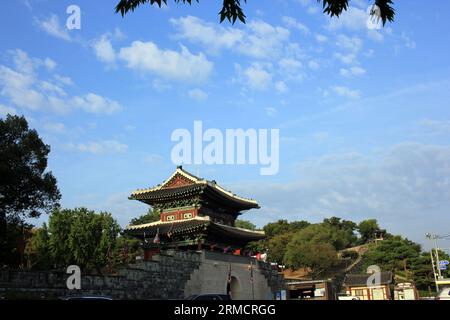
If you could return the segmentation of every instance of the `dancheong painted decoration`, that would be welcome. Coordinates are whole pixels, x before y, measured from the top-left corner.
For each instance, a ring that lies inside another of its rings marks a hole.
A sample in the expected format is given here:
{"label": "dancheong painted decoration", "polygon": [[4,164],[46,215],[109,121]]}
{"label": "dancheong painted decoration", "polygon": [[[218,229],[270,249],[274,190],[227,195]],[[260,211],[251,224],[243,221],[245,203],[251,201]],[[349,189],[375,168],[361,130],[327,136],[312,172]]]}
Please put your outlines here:
{"label": "dancheong painted decoration", "polygon": [[223,188],[214,181],[211,181],[194,176],[179,166],[173,174],[163,183],[152,188],[135,190],[131,195],[130,199],[140,201],[149,205],[160,213],[160,221],[139,225],[127,226],[125,230],[126,234],[142,239],[144,246],[146,259],[161,248],[172,248],[180,250],[198,249],[208,249],[213,251],[232,252],[245,246],[248,242],[263,239],[265,236],[263,231],[254,231],[235,227],[235,220],[243,211],[259,207],[258,203],[254,200],[241,197]]}

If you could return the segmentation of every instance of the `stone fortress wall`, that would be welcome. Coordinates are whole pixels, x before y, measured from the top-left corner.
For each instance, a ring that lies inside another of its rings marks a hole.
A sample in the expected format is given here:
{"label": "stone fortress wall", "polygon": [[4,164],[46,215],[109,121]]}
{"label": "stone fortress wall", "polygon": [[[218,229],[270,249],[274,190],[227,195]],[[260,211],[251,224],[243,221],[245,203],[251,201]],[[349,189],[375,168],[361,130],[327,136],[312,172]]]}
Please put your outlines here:
{"label": "stone fortress wall", "polygon": [[64,272],[48,271],[0,270],[0,297],[17,298],[51,299],[82,295],[107,296],[116,299],[183,299],[192,294],[202,294],[209,293],[226,294],[230,265],[231,267],[231,290],[233,299],[274,299],[276,292],[284,289],[284,281],[282,276],[270,268],[269,264],[247,257],[205,251],[193,252],[172,251],[168,250],[152,257],[151,261],[139,261],[119,270],[117,275],[81,275],[81,290],[67,290],[66,281],[69,275]]}

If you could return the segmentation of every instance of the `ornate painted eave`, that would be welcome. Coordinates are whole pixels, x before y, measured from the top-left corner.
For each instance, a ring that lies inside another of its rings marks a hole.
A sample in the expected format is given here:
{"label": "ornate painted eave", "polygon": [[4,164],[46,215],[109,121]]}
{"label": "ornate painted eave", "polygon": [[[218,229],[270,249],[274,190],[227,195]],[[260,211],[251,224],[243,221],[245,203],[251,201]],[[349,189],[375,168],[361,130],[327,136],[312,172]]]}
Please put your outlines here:
{"label": "ornate painted eave", "polygon": [[264,231],[256,231],[224,225],[219,223],[212,222],[209,217],[196,217],[191,219],[171,221],[172,222],[163,222],[159,221],[145,224],[127,226],[124,231],[128,234],[136,236],[143,236],[145,231],[145,237],[154,237],[158,232],[162,235],[170,233],[174,235],[185,233],[192,233],[200,231],[211,232],[215,234],[237,239],[245,239],[251,241],[259,240],[265,238],[265,234]]}
{"label": "ornate painted eave", "polygon": [[223,188],[214,181],[211,181],[197,177],[184,170],[179,166],[172,175],[161,184],[151,188],[143,189],[139,189],[135,191],[130,195],[129,199],[137,200],[145,202],[167,200],[173,198],[179,198],[207,192],[212,196],[222,199],[241,207],[242,210],[254,208],[259,208],[258,204],[255,200],[241,197]]}

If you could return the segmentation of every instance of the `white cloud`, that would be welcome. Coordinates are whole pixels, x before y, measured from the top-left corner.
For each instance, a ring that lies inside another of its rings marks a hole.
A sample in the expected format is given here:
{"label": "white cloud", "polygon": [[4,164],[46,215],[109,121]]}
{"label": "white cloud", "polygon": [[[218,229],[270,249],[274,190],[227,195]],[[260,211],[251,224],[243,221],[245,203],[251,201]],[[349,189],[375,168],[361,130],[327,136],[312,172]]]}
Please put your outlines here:
{"label": "white cloud", "polygon": [[178,80],[186,80],[198,82],[205,81],[209,76],[213,68],[213,63],[208,60],[201,52],[197,55],[192,54],[186,47],[181,46],[181,52],[170,50],[165,50],[159,49],[155,43],[149,42],[134,41],[129,47],[125,47],[120,49],[119,57],[126,62],[129,68],[142,72],[148,72],[164,78]]}
{"label": "white cloud", "polygon": [[392,233],[400,233],[423,242],[424,230],[432,230],[437,233],[442,232],[448,233],[450,198],[450,147],[415,143],[403,143],[386,148],[381,152],[365,154],[355,152],[331,154],[318,157],[299,163],[297,174],[291,182],[273,183],[240,183],[232,187],[235,192],[250,195],[259,201],[262,207],[258,215],[260,224],[280,219],[319,221],[326,217],[337,216],[348,220],[359,221],[369,218],[375,218]]}
{"label": "white cloud", "polygon": [[43,66],[48,67],[48,63],[39,59],[31,58],[22,50],[16,50],[11,53],[15,66],[15,70],[5,65],[0,65],[0,94],[10,100],[11,104],[20,108],[34,110],[34,111],[47,109],[47,111],[53,111],[59,113],[66,113],[78,108],[90,113],[105,113],[109,114],[118,111],[122,109],[119,103],[110,99],[94,93],[89,93],[82,96],[71,96],[64,91],[64,86],[74,84],[70,78],[52,74],[50,79],[42,79],[39,75],[39,68]]}
{"label": "white cloud", "polygon": [[321,42],[319,43],[323,43],[327,41],[329,39],[324,35],[320,34],[316,34],[315,37],[316,41]]}
{"label": "white cloud", "polygon": [[273,116],[277,113],[277,109],[273,107],[267,107],[266,109],[265,107],[266,114],[269,116]]}
{"label": "white cloud", "polygon": [[380,31],[376,30],[368,30],[367,34],[368,38],[376,42],[382,42],[384,40],[384,36],[383,35]]}
{"label": "white cloud", "polygon": [[35,110],[39,109],[42,105],[44,101],[44,96],[32,87],[36,80],[33,74],[18,72],[10,68],[0,64],[0,78],[1,94],[10,99],[11,103],[19,107]]}
{"label": "white cloud", "polygon": [[59,133],[65,132],[66,128],[64,124],[63,123],[55,122],[45,122],[43,126],[45,130],[50,132]]}
{"label": "white cloud", "polygon": [[276,88],[277,92],[282,93],[286,93],[288,90],[288,88],[284,81],[277,81],[275,84],[275,90]]}
{"label": "white cloud", "polygon": [[107,63],[114,63],[116,59],[116,54],[109,38],[108,35],[104,34],[101,38],[93,42],[92,46],[96,55],[97,58],[101,61]]}
{"label": "white cloud", "polygon": [[9,114],[12,115],[17,115],[17,110],[15,108],[11,107],[1,104],[0,105],[0,117],[4,117]]}
{"label": "white cloud", "polygon": [[57,64],[55,61],[49,58],[46,58],[44,61],[45,66],[46,66],[49,71],[53,71],[56,68]]}
{"label": "white cloud", "polygon": [[190,90],[188,93],[189,97],[197,101],[203,101],[207,99],[208,95],[207,93],[202,90],[198,88],[197,88]]}
{"label": "white cloud", "polygon": [[309,34],[310,32],[309,28],[305,25],[300,22],[296,19],[292,17],[287,16],[283,16],[282,19],[282,20],[286,27],[290,28],[294,28],[297,29],[305,34]]}
{"label": "white cloud", "polygon": [[311,60],[310,62],[309,60],[308,67],[313,70],[318,70],[320,66],[319,63],[313,60]]}
{"label": "white cloud", "polygon": [[215,23],[209,23],[193,16],[187,16],[176,19],[172,18],[170,21],[178,31],[178,37],[202,44],[204,46],[214,51],[216,51],[223,48],[230,49],[237,45],[244,37],[243,31],[235,28],[219,26]]}
{"label": "white cloud", "polygon": [[354,64],[357,62],[357,58],[355,54],[354,53],[344,54],[340,53],[336,53],[335,52],[334,57],[342,62],[342,63],[347,64]]}
{"label": "white cloud", "polygon": [[319,12],[320,10],[320,4],[317,3],[317,1],[309,0],[296,0],[296,2],[300,3],[302,6],[306,8],[307,13],[311,14],[315,14]]}
{"label": "white cloud", "polygon": [[37,19],[35,20],[39,27],[43,30],[48,34],[54,37],[67,41],[72,41],[72,39],[69,34],[67,29],[60,25],[60,23],[57,15],[53,14],[47,19],[43,20],[39,20]]}
{"label": "white cloud", "polygon": [[279,70],[278,71],[279,75],[282,77],[283,81],[282,80],[283,83],[289,80],[295,80],[299,81],[303,80],[305,76],[305,72],[303,70],[303,63],[299,60],[291,58],[284,58],[280,60],[279,59],[278,66]]}
{"label": "white cloud", "polygon": [[272,81],[272,74],[265,69],[264,66],[258,63],[253,63],[252,65],[244,69],[242,69],[240,65],[236,65],[238,76],[238,82],[242,83],[251,89],[256,90],[264,90],[268,88]]}
{"label": "white cloud", "polygon": [[360,51],[362,47],[363,43],[361,39],[360,38],[356,36],[350,37],[343,34],[339,34],[337,38],[336,45],[341,48],[356,53]]}
{"label": "white cloud", "polygon": [[285,28],[277,26],[273,26],[261,20],[255,20],[248,23],[241,29],[226,27],[212,23],[206,22],[196,17],[189,16],[177,19],[170,19],[177,30],[177,38],[186,39],[194,43],[198,43],[205,47],[209,51],[217,51],[221,49],[229,49],[244,55],[260,59],[275,57],[281,54],[284,46],[289,41],[289,30]]}
{"label": "white cloud", "polygon": [[280,54],[284,43],[288,41],[289,37],[289,30],[282,27],[276,26],[275,27],[263,21],[257,20],[259,21],[253,21],[248,24],[248,30],[246,36],[238,48],[238,51],[243,54],[257,58],[267,58],[276,56]]}
{"label": "white cloud", "polygon": [[419,125],[424,128],[430,133],[435,135],[446,134],[450,133],[450,121],[444,120],[424,119],[419,120]]}
{"label": "white cloud", "polygon": [[340,96],[352,99],[357,99],[361,97],[361,92],[358,90],[353,90],[347,87],[343,86],[334,86],[330,88],[334,91],[338,96]]}
{"label": "white cloud", "polygon": [[404,44],[405,46],[410,49],[415,49],[416,47],[416,42],[411,39],[405,32],[402,32],[401,35],[402,40],[403,38]]}
{"label": "white cloud", "polygon": [[350,31],[354,31],[365,30],[367,29],[367,22],[370,16],[366,11],[352,6],[349,6],[347,10],[342,13],[339,17],[330,18],[329,22],[327,27],[332,30],[346,29]]}
{"label": "white cloud", "polygon": [[49,81],[41,81],[39,86],[42,90],[50,92],[55,94],[59,96],[67,96],[67,94],[62,87],[56,84],[48,82]]}
{"label": "white cloud", "polygon": [[282,72],[296,72],[299,70],[298,69],[302,68],[302,62],[296,59],[288,58],[282,58],[278,63]]}
{"label": "white cloud", "polygon": [[122,106],[117,102],[108,98],[92,93],[89,93],[83,96],[77,96],[73,98],[72,103],[75,108],[79,108],[89,113],[104,114],[111,114],[122,110]]}
{"label": "white cloud", "polygon": [[366,72],[367,71],[363,68],[358,66],[353,66],[355,67],[350,67],[349,69],[341,68],[340,70],[340,74],[345,77],[358,76],[364,75]]}
{"label": "white cloud", "polygon": [[65,146],[71,151],[84,153],[99,154],[108,154],[123,153],[128,150],[128,146],[115,140],[103,140],[99,141],[84,143],[77,143],[79,144],[70,143]]}
{"label": "white cloud", "polygon": [[73,85],[73,82],[71,78],[69,77],[62,76],[55,74],[54,77],[58,82],[64,85]]}

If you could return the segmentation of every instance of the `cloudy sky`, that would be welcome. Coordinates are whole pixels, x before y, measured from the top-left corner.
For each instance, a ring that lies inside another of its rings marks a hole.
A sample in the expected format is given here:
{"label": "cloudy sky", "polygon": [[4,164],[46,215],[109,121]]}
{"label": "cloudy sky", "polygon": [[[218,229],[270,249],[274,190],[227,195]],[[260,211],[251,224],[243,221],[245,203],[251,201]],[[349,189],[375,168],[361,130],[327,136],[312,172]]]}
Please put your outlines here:
{"label": "cloudy sky", "polygon": [[[257,199],[263,208],[243,215],[259,226],[278,219],[319,221],[326,217],[337,216],[356,221],[375,217],[383,227],[424,244],[426,232],[450,234],[450,57],[449,21],[444,14],[450,10],[450,2],[395,1],[396,21],[379,30],[367,28],[367,0],[353,0],[348,12],[339,19],[324,16],[314,0],[249,0],[245,8],[248,24],[219,23],[220,1],[202,1],[189,7],[172,3],[163,9],[144,7],[123,18],[113,12],[116,1],[15,0],[3,5],[0,15],[1,36],[0,49],[0,116],[10,113],[23,114],[51,147],[49,166],[57,178],[64,207],[86,206],[93,209],[110,211],[123,226],[147,208],[126,198],[133,189],[157,185],[176,169],[169,156],[175,143],[170,138],[174,129],[183,128],[193,131],[194,120],[202,120],[204,129],[280,129],[280,169],[277,175],[261,176],[259,165],[215,165],[185,166],[189,171],[219,183],[241,195]],[[81,7],[81,30],[68,30],[66,9],[71,3]]]}

